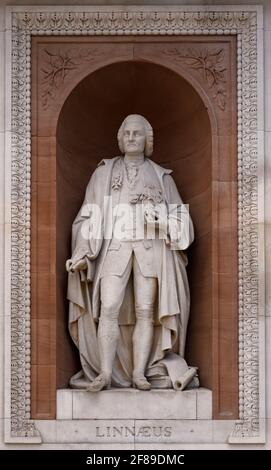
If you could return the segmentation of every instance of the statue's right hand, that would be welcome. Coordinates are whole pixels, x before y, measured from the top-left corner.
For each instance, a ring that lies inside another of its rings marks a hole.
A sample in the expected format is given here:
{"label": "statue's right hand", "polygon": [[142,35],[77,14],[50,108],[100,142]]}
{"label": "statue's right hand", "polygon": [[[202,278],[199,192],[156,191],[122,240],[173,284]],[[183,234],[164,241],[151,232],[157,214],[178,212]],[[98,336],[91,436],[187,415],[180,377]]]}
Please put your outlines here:
{"label": "statue's right hand", "polygon": [[83,270],[87,268],[87,262],[85,258],[85,257],[75,262],[74,263],[72,259],[68,259],[66,262],[66,269],[67,271],[72,273],[77,270]]}

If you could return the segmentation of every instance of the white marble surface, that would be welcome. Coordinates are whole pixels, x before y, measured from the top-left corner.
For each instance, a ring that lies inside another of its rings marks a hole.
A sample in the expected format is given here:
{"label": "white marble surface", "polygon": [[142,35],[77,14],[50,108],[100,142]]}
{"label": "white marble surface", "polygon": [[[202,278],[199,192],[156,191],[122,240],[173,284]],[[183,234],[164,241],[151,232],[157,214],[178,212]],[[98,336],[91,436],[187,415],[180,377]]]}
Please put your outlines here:
{"label": "white marble surface", "polygon": [[[52,0],[29,0],[24,7],[24,11],[33,10],[36,8],[39,11],[70,11],[70,6],[72,5],[76,6],[77,11],[91,10],[97,10],[97,5],[99,5],[99,10],[115,8],[121,5],[125,5],[126,12],[130,10],[136,5],[141,5],[141,10],[148,6],[152,6],[157,10],[164,10],[166,5],[168,11],[176,6],[185,5],[188,11],[198,10],[213,11],[226,9],[228,10],[237,9],[242,10],[246,5],[246,10],[255,10],[255,5],[260,4],[268,4],[268,0],[263,0],[255,3],[255,0],[228,0],[226,3],[226,0],[188,0],[179,0],[175,1],[169,0],[127,0],[123,1],[119,0],[112,0],[108,1],[104,0],[60,0],[56,1]],[[13,9],[21,10],[21,5],[24,5],[24,0],[15,0],[12,2],[8,0],[2,0],[2,5],[8,5],[12,4]]]}
{"label": "white marble surface", "polygon": [[57,443],[57,437],[56,439],[57,433],[57,420],[35,420],[36,425],[42,437],[43,444],[44,443]]}
{"label": "white marble surface", "polygon": [[151,448],[164,448],[169,449],[174,448],[179,445],[185,446],[196,445],[196,448],[207,446],[212,444],[214,447],[224,445],[230,447],[227,443],[228,438],[233,426],[233,421],[228,420],[222,421],[200,420],[118,420],[66,420],[52,421],[40,420],[35,422],[43,438],[43,447],[48,445],[58,443],[59,449],[64,445],[76,445],[81,447],[85,443],[92,445],[100,445],[109,446],[118,444],[122,446],[133,445],[143,446],[147,445]]}
{"label": "white marble surface", "polygon": [[265,90],[265,245],[266,249],[265,264],[266,302],[266,326],[266,359],[265,363],[266,373],[266,413],[267,421],[266,425],[267,429],[267,446],[271,447],[271,374],[271,288],[270,290],[271,282],[271,207],[270,203],[271,191],[271,109],[271,3],[269,3],[265,10],[265,32],[264,36],[265,58],[264,80]]}
{"label": "white marble surface", "polygon": [[[265,132],[265,189],[267,196],[265,202],[265,230],[266,252],[265,262],[266,264],[266,270],[265,274],[266,286],[271,286],[271,209],[270,205],[271,185],[271,177],[270,179],[271,171],[271,131],[268,132]],[[266,287],[266,316],[271,316],[271,289]],[[271,81],[271,73],[270,75],[270,83]],[[271,49],[270,54],[271,56]],[[271,41],[271,35],[270,38]]]}
{"label": "white marble surface", "polygon": [[[66,442],[71,443],[80,443],[85,442],[107,444],[114,442],[126,443],[130,442],[134,442],[134,438],[128,430],[129,429],[133,431],[134,420],[112,420],[114,421],[106,420],[73,420],[71,421],[58,421],[56,428],[56,442],[62,443]],[[123,432],[123,437],[120,436],[119,432]]]}
{"label": "white marble surface", "polygon": [[73,395],[72,393],[67,393],[67,390],[58,390],[57,393],[57,419],[65,420],[66,419],[72,419],[73,405],[72,407]]}
{"label": "white marble surface", "polygon": [[[271,353],[271,318],[269,315],[266,319],[266,354],[267,360],[266,381],[266,398],[267,396],[266,405],[266,417],[271,420],[271,369],[270,365]],[[271,439],[271,435],[270,433],[270,437]]]}
{"label": "white marble surface", "polygon": [[[5,74],[5,53],[4,55],[5,49],[4,50],[5,43],[5,33],[0,31],[0,84],[4,84]],[[4,105],[5,99],[3,91],[0,86],[0,133],[4,133],[5,127],[4,125],[5,113],[4,114],[5,109]],[[1,151],[4,151],[4,147],[1,146]]]}
{"label": "white marble surface", "polygon": [[[259,402],[259,418],[262,424],[267,414],[266,405],[266,400],[269,400],[268,394],[266,398],[266,374],[267,372],[264,367],[259,367],[259,393],[261,398]],[[259,336],[263,338],[260,344],[259,351],[259,364],[265,363],[266,351],[266,317],[262,316],[259,316],[259,321],[258,325],[259,329]],[[265,426],[260,427],[260,435],[263,437],[265,434]]]}
{"label": "white marble surface", "polygon": [[5,31],[5,40],[2,47],[4,47],[5,55],[5,66],[3,75],[4,83],[3,97],[4,113],[4,132],[11,132],[11,94],[12,78],[11,73],[12,75],[11,64],[11,31]]}
{"label": "white marble surface", "polygon": [[197,410],[196,415],[198,420],[203,420],[212,419],[212,395],[211,391],[203,388],[200,388],[197,392]]}
{"label": "white marble surface", "polygon": [[[89,450],[95,449],[96,450],[109,449],[107,450],[132,449],[153,450],[157,449],[161,450],[180,449],[185,450],[206,449],[231,449],[232,447],[227,442],[227,437],[233,426],[233,421],[201,421],[200,428],[202,434],[208,434],[208,440],[198,442],[190,441],[188,436],[185,442],[174,443],[164,442],[151,442],[147,441],[143,442],[124,442],[120,443],[116,442],[90,442],[89,435],[90,426],[97,426],[97,421],[86,421],[86,426],[84,429],[85,437],[85,441],[71,443],[67,441],[67,435],[65,432],[61,438],[62,424],[58,427],[58,437],[65,442],[57,442],[57,421],[38,420],[35,422],[43,438],[42,450],[51,450],[70,450],[74,449]],[[265,446],[261,445],[235,445],[234,449],[238,450],[243,449],[271,449],[271,419],[266,420],[267,428],[268,441]],[[185,429],[197,430],[190,421],[179,421],[179,432],[185,432]],[[0,449],[21,449],[22,445],[5,445],[0,442]],[[42,447],[35,445],[27,445],[27,449],[39,449]],[[3,436],[1,426],[4,420],[0,420],[0,437]],[[69,426],[70,421],[63,421],[65,427]],[[210,436],[210,422],[212,429],[212,436]],[[72,430],[76,430],[75,426]],[[81,437],[84,435],[82,431]]]}
{"label": "white marble surface", "polygon": [[270,179],[271,171],[271,3],[266,16],[265,46],[265,69],[264,73],[265,79],[265,196],[266,194],[265,203],[265,223],[266,261],[266,315],[271,316],[271,289],[267,287],[271,285],[271,207],[270,203],[271,187],[271,177]]}
{"label": "white marble surface", "polygon": [[5,181],[5,162],[4,155],[5,149],[4,145],[5,141],[4,126],[4,113],[5,109],[4,104],[5,99],[4,95],[5,59],[4,48],[5,44],[4,37],[4,10],[2,6],[0,6],[0,443],[3,439],[3,431],[4,423],[3,419],[4,413],[4,377],[3,373],[4,365],[4,281],[3,283],[4,275],[4,264],[5,248],[4,244],[5,234],[5,199],[4,195]]}
{"label": "white marble surface", "polygon": [[[175,443],[209,443],[213,442],[213,424],[211,420],[105,420],[59,420],[54,422],[46,421],[36,421],[37,427],[41,433],[42,437],[44,443],[92,443],[102,444],[119,443],[144,443],[146,442],[159,444],[166,443],[170,446]],[[227,437],[225,434],[222,441],[226,442]],[[219,436],[224,434],[222,429]]]}
{"label": "white marble surface", "polygon": [[[168,420],[164,421],[156,420],[136,420],[135,425],[136,432],[135,439],[135,443],[152,442],[166,443],[169,445],[176,443],[205,443],[212,442],[212,420],[191,420],[187,421],[181,420]],[[160,429],[162,436],[155,437],[155,433],[158,436]]]}
{"label": "white marble surface", "polygon": [[91,393],[75,390],[57,390],[57,418],[60,419],[98,419],[199,419],[211,419],[212,415],[212,406],[211,391],[206,389],[202,389],[179,392],[172,390],[153,390],[146,392],[130,389],[113,389],[104,391],[97,393]]}
{"label": "white marble surface", "polygon": [[[0,422],[4,416],[4,378],[2,373],[0,373]],[[0,364],[4,364],[4,346],[2,340],[0,343]],[[0,334],[4,329],[4,317],[1,313],[0,316]],[[1,296],[0,298],[1,304],[3,301],[1,300],[2,298]],[[1,231],[1,227],[0,225],[0,229]],[[1,434],[0,432],[0,436],[1,438]]]}
{"label": "white marble surface", "polygon": [[0,31],[4,31],[5,29],[5,8],[3,2],[1,2],[0,9]]}
{"label": "white marble surface", "polygon": [[212,423],[212,439],[214,443],[226,443],[228,442],[228,438],[231,432],[232,432],[234,421],[230,420],[213,420]]}

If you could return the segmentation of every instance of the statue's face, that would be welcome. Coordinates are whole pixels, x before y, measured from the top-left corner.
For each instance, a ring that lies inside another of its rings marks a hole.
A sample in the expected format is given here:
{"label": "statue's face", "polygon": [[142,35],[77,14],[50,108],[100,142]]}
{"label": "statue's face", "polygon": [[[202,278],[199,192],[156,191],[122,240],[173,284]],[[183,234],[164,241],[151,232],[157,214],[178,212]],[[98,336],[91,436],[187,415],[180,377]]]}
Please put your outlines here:
{"label": "statue's face", "polygon": [[143,124],[138,118],[134,120],[128,120],[125,125],[123,131],[123,145],[124,151],[126,155],[133,155],[133,156],[137,155],[144,153],[145,143],[146,139],[146,135],[145,128]]}

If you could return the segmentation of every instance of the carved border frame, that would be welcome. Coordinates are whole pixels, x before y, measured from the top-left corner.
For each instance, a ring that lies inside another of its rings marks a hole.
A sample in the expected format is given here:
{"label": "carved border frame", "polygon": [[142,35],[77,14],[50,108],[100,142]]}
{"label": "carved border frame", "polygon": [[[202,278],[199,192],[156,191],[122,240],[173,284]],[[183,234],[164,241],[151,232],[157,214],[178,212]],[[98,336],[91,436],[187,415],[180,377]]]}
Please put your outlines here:
{"label": "carved border frame", "polygon": [[5,270],[6,280],[5,368],[5,443],[41,443],[41,438],[30,415],[30,255],[31,141],[30,137],[31,105],[31,36],[38,35],[228,35],[237,35],[238,157],[238,231],[239,305],[239,417],[229,438],[229,443],[263,443],[265,438],[264,338],[264,264],[263,241],[263,183],[264,179],[263,150],[263,105],[262,6],[212,6],[190,7],[186,6],[158,7],[154,6],[136,7],[107,7],[103,6],[81,7],[7,7],[6,42],[7,85],[6,96],[6,122],[8,133],[6,144],[6,219],[9,223],[10,231],[6,237],[6,249]]}

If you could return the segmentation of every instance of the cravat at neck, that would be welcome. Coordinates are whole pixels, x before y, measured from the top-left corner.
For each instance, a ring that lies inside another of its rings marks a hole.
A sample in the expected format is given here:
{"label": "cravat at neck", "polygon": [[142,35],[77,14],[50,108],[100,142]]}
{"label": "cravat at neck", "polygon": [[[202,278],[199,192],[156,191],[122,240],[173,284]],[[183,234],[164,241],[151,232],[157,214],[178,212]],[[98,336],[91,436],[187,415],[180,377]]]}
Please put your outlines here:
{"label": "cravat at neck", "polygon": [[144,160],[144,155],[136,156],[127,156],[127,154],[124,158],[124,161],[126,165],[137,166],[139,166],[144,163],[145,159]]}

